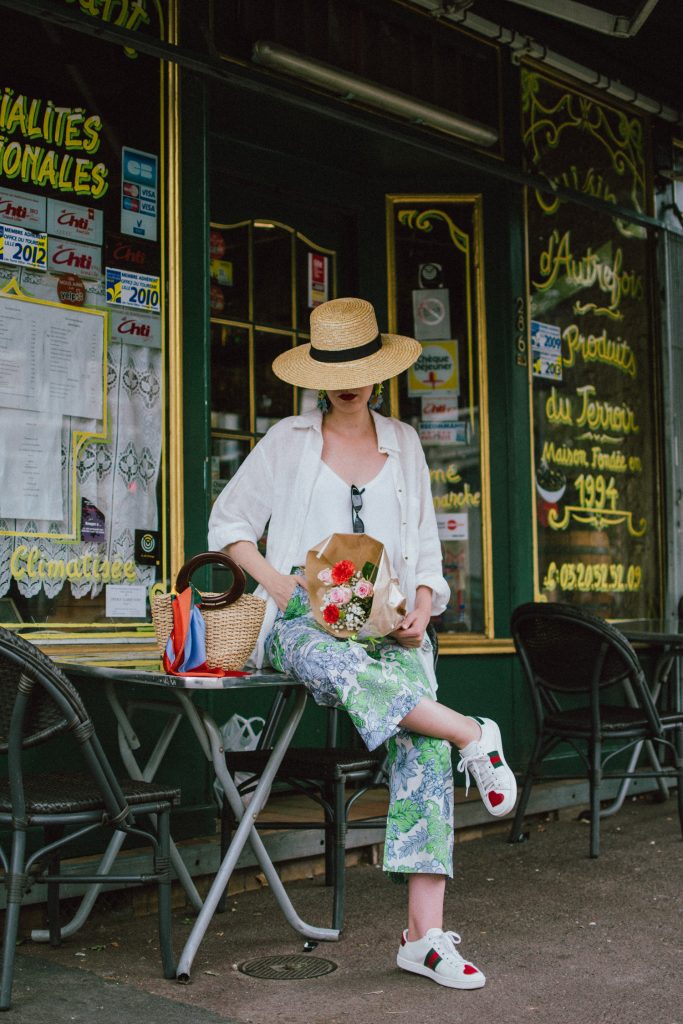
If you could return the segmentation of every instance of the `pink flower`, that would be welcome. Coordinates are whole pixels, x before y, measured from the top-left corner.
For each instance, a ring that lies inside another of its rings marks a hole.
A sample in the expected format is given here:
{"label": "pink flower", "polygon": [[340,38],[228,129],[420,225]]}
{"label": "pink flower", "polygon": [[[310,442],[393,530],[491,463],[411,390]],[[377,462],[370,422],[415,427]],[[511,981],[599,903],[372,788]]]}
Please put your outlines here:
{"label": "pink flower", "polygon": [[325,584],[332,584],[332,578],[331,569],[328,567],[320,571],[317,575],[318,580]]}
{"label": "pink flower", "polygon": [[374,591],[372,583],[365,579],[360,579],[354,588],[354,595],[361,599],[371,597]]}
{"label": "pink flower", "polygon": [[329,599],[330,603],[339,606],[345,605],[351,600],[352,594],[351,588],[344,586],[338,586],[329,591]]}

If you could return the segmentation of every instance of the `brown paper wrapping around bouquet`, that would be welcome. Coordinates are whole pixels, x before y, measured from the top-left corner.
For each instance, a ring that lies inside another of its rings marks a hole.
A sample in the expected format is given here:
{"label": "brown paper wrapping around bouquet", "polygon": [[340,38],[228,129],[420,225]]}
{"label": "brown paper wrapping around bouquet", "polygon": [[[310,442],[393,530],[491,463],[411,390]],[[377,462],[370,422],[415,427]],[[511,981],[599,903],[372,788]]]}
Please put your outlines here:
{"label": "brown paper wrapping around bouquet", "polygon": [[[315,545],[307,554],[305,572],[312,613],[316,621],[331,635],[344,640],[353,635],[363,638],[386,636],[399,626],[406,614],[406,599],[400,591],[387,554],[382,543],[367,534],[346,534],[334,533]],[[360,630],[344,629],[334,629],[324,620],[321,608],[326,591],[330,587],[318,579],[318,573],[325,568],[332,568],[341,560],[348,560],[354,563],[357,571],[361,571],[368,561],[377,567],[377,574],[373,584],[373,598],[368,618]]]}

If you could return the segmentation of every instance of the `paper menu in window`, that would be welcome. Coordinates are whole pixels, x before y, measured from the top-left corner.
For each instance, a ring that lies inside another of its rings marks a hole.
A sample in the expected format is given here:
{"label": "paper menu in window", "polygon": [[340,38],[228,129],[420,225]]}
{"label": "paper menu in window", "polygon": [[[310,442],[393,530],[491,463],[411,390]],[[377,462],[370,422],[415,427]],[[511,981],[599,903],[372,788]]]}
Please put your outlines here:
{"label": "paper menu in window", "polygon": [[0,409],[0,481],[0,517],[8,519],[27,519],[59,521],[64,519],[61,456],[61,416],[39,413],[29,410]]}

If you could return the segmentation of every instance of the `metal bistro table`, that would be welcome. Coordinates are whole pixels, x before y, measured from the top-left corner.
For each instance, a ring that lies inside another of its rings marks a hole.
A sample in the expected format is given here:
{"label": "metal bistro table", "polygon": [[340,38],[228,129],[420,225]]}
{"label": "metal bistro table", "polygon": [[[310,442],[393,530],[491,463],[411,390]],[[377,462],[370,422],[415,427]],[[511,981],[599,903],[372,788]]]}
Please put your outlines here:
{"label": "metal bistro table", "polygon": [[[660,705],[665,695],[669,693],[673,711],[683,711],[683,700],[681,674],[678,670],[677,660],[683,653],[683,622],[673,617],[669,619],[638,619],[617,621],[613,624],[634,646],[656,653],[650,684],[655,704]],[[601,815],[606,816],[616,812],[621,808],[631,781],[627,779],[622,782],[618,795],[614,801]],[[641,741],[635,746],[629,767],[630,772],[635,769],[643,745]],[[646,745],[650,759],[656,764],[657,758],[652,743],[648,741]],[[659,779],[658,784],[663,796],[668,797],[667,780]]]}
{"label": "metal bistro table", "polygon": [[[678,658],[683,655],[683,621],[671,617],[671,619],[651,619],[627,620],[614,624],[631,643],[655,652],[656,656],[652,677],[652,688],[655,701],[659,703],[663,694],[669,692],[671,700],[671,710],[683,711],[683,691],[681,674],[676,663]],[[674,673],[672,680],[672,669]]]}
{"label": "metal bistro table", "polygon": [[[117,721],[121,755],[131,778],[152,781],[183,715],[188,719],[203,751],[212,764],[239,824],[203,903],[175,845],[171,844],[172,864],[198,915],[180,956],[176,974],[180,982],[189,982],[192,963],[244,846],[248,841],[288,923],[304,937],[320,941],[336,941],[340,930],[310,926],[298,916],[253,823],[267,800],[268,793],[283,757],[291,743],[305,707],[307,692],[304,685],[291,677],[269,670],[256,671],[245,676],[207,677],[182,677],[156,672],[74,665],[67,665],[62,668],[79,683],[99,683],[104,689]],[[209,713],[193,704],[193,695],[199,692],[259,690],[276,687],[281,692],[295,691],[290,708],[263,773],[246,810],[226,765],[220,729]],[[139,764],[133,752],[140,747],[129,713],[131,709],[163,712],[169,716],[145,765]],[[63,935],[73,934],[86,920],[99,891],[99,886],[94,886],[84,897],[76,915],[62,930]],[[111,866],[123,842],[123,833],[114,833],[101,865]],[[123,685],[149,688],[151,695],[122,702],[119,691]],[[174,709],[173,704],[155,697],[162,688],[175,697],[181,707]],[[31,934],[36,941],[48,941],[48,934],[38,931]]]}

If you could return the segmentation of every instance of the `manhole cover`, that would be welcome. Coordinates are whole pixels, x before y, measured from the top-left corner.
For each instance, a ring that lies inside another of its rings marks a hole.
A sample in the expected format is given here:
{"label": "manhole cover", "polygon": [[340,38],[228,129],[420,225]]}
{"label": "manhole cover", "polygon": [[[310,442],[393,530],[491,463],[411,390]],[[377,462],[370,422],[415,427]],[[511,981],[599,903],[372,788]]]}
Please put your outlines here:
{"label": "manhole cover", "polygon": [[307,955],[283,955],[277,956],[260,957],[242,963],[238,968],[240,972],[260,979],[275,980],[297,980],[308,979],[322,976],[334,971],[337,966],[334,962],[318,957]]}

